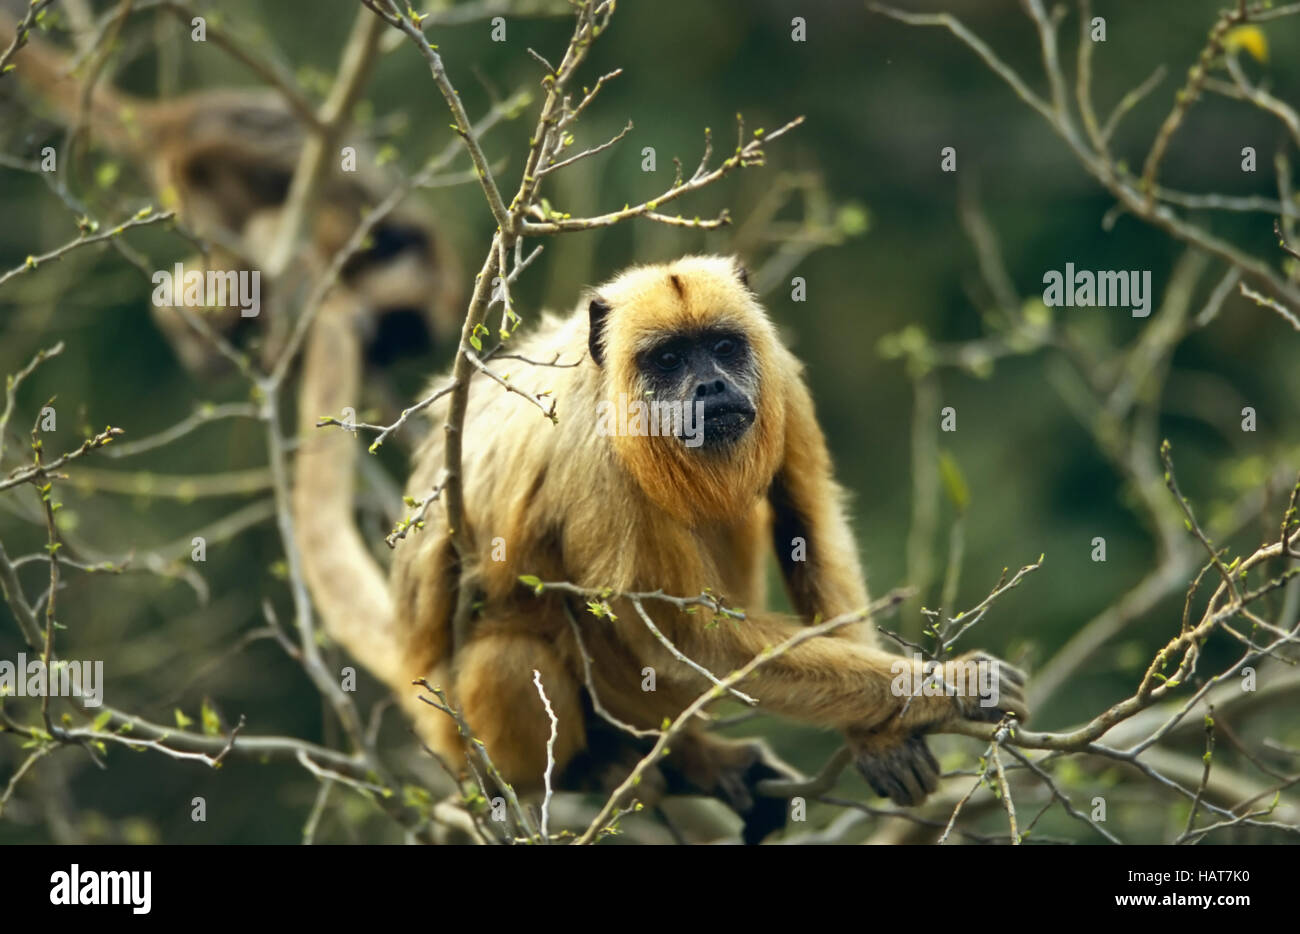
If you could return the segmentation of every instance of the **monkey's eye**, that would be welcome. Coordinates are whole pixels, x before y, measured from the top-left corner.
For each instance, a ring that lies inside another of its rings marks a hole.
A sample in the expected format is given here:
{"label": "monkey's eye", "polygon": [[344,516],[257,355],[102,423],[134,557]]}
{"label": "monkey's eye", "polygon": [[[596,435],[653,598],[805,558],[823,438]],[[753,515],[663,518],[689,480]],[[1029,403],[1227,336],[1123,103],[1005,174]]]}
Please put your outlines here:
{"label": "monkey's eye", "polygon": [[725,359],[734,356],[738,348],[737,342],[730,338],[723,338],[716,342],[713,348],[713,353],[715,357]]}
{"label": "monkey's eye", "polygon": [[654,356],[654,363],[662,370],[667,371],[671,371],[677,368],[681,362],[681,358],[679,354],[671,350],[663,350]]}

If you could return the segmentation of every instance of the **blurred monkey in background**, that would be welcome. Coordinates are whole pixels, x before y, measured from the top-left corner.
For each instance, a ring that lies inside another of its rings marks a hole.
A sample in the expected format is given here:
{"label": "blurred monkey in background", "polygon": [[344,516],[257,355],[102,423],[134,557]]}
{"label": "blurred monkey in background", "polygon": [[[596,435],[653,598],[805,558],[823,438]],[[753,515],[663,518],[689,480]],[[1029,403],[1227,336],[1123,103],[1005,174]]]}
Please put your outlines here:
{"label": "blurred monkey in background", "polygon": [[[280,221],[307,130],[277,90],[204,90],[165,100],[148,100],[130,95],[101,80],[88,84],[73,57],[33,30],[13,59],[14,69],[0,87],[0,95],[11,94],[16,76],[22,102],[134,166],[144,178],[160,207],[175,210],[184,229],[208,246],[207,253],[183,261],[184,270],[258,270],[280,234]],[[412,206],[390,211],[341,270],[342,298],[365,312],[355,317],[369,358],[380,365],[404,353],[427,351],[434,343],[454,341],[459,331],[460,275],[456,257],[427,214]],[[336,158],[326,156],[326,171],[301,245],[277,285],[281,290],[310,287],[353,234],[365,213],[382,199],[386,187],[358,155],[358,172],[340,171]],[[289,329],[284,315],[245,317],[236,301],[201,310],[207,325],[240,347],[255,351],[265,363],[278,357]],[[202,376],[222,372],[227,363],[170,305],[153,303],[151,313],[186,367]],[[0,50],[15,39],[16,20],[0,7]],[[69,164],[67,154],[59,153],[60,165]]]}

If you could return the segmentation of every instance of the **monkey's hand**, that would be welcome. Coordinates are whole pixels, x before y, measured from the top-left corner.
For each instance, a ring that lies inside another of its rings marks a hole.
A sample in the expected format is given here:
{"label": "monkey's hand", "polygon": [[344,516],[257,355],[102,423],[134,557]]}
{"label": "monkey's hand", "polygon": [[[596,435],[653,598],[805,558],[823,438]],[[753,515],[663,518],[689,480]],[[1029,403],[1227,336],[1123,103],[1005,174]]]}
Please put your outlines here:
{"label": "monkey's hand", "polygon": [[[991,654],[977,650],[965,654],[944,665],[945,681],[952,685],[975,685],[976,690],[960,691],[954,695],[958,714],[961,718],[981,722],[997,722],[1009,713],[1023,723],[1030,716],[1024,692],[1026,678],[1024,672]],[[974,672],[973,679],[964,672]],[[953,664],[970,667],[953,668]]]}
{"label": "monkey's hand", "polygon": [[[856,766],[875,792],[901,806],[919,805],[938,785],[940,770],[924,738],[924,732],[955,719],[994,723],[1009,714],[1024,722],[1029,716],[1024,694],[1025,676],[1019,669],[983,651],[974,651],[935,666],[925,674],[930,685],[917,696],[905,699],[895,721],[867,730],[850,730],[846,735]],[[934,701],[948,701],[935,708]]]}

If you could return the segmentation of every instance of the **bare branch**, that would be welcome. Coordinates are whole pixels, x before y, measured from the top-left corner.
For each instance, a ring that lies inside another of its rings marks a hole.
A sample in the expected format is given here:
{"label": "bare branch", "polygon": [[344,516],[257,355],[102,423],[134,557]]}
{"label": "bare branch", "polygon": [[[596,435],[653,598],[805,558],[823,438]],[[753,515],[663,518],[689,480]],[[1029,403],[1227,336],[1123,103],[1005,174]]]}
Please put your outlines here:
{"label": "bare branch", "polygon": [[28,256],[23,264],[0,275],[0,285],[19,275],[36,270],[40,265],[58,260],[74,250],[113,239],[120,236],[127,230],[169,220],[175,216],[173,211],[154,212],[151,208],[144,208],[129,219],[102,233],[93,233],[88,226],[82,236],[47,253],[37,256]]}

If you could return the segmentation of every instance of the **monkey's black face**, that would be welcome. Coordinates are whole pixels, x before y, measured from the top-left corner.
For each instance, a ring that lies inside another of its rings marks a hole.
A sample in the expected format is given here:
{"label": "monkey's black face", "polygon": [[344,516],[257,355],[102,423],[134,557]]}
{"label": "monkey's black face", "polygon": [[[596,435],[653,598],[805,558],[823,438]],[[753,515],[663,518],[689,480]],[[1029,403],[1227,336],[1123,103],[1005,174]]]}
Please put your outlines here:
{"label": "monkey's black face", "polygon": [[756,416],[754,400],[757,383],[754,358],[748,343],[742,334],[728,330],[709,330],[700,332],[668,335],[638,356],[638,366],[651,393],[647,401],[680,412],[681,438],[687,446],[711,451],[725,449],[740,440],[752,426]]}

